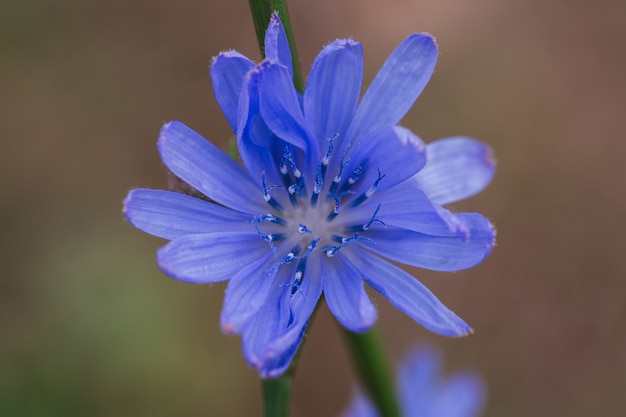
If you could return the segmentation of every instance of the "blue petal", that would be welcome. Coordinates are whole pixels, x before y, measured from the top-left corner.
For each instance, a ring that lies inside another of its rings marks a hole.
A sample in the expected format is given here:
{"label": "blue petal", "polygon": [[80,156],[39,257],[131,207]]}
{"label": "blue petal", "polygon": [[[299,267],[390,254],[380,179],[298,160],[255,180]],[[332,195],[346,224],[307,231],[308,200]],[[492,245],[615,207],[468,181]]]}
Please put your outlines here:
{"label": "blue petal", "polygon": [[461,319],[446,307],[422,284],[408,273],[386,261],[364,251],[353,250],[346,251],[345,255],[355,266],[368,284],[384,296],[398,309],[403,312],[430,331],[446,336],[462,336],[471,332],[471,328]]}
{"label": "blue petal", "polygon": [[[369,201],[356,207],[346,210],[341,220],[346,226],[367,224],[371,219],[376,209],[380,204],[376,218],[388,226],[393,226],[430,235],[449,236],[457,232],[461,224],[455,215],[440,207],[433,205],[423,192],[407,181],[376,195]],[[384,227],[382,224],[376,227]]]}
{"label": "blue petal", "polygon": [[[398,377],[398,385],[401,407],[405,412],[407,417],[413,417],[420,416],[433,417],[440,416],[437,414],[431,414],[430,412],[438,394],[438,387],[442,370],[442,359],[438,352],[428,346],[421,346],[413,351],[399,364],[397,373]],[[447,413],[442,415],[447,417]]]}
{"label": "blue petal", "polygon": [[291,319],[289,325],[272,341],[267,346],[265,350],[265,356],[268,358],[274,358],[273,361],[282,365],[277,367],[271,360],[264,367],[269,377],[276,377],[287,369],[282,367],[284,364],[288,364],[295,353],[308,325],[309,320],[317,305],[322,292],[322,280],[320,276],[320,254],[317,252],[308,256],[304,275],[301,284],[292,289],[292,293],[290,302],[291,314]]}
{"label": "blue petal", "polygon": [[124,202],[124,213],[131,224],[149,234],[166,239],[171,240],[186,234],[206,233],[238,230],[239,231],[250,230],[249,216],[208,202],[203,200],[178,193],[160,190],[140,189],[130,191]]}
{"label": "blue petal", "polygon": [[[482,380],[475,375],[469,372],[455,374],[449,378],[442,385],[433,405],[432,416],[463,417],[478,417],[482,412],[484,408],[486,396],[486,389]],[[419,414],[415,413],[415,417]]]}
{"label": "blue petal", "polygon": [[237,132],[238,103],[241,92],[244,86],[245,75],[254,67],[254,63],[243,55],[235,51],[221,52],[218,56],[213,58],[210,71],[215,98],[222,109],[233,131]]}
{"label": "blue petal", "polygon": [[413,34],[401,43],[394,51],[387,60],[366,92],[358,108],[347,138],[352,141],[373,130],[380,127],[396,125],[411,107],[428,82],[433,72],[437,56],[437,49],[434,39],[428,34]]}
{"label": "blue petal", "polygon": [[243,331],[244,353],[249,363],[256,368],[262,378],[274,378],[283,373],[288,367],[290,362],[297,350],[306,330],[310,317],[313,312],[322,293],[322,286],[320,276],[320,264],[319,255],[311,254],[307,259],[304,276],[300,285],[293,290],[293,275],[295,271],[294,267],[282,270],[275,280],[263,306],[259,309],[245,326]]}
{"label": "blue petal", "polygon": [[278,64],[266,61],[258,66],[261,76],[259,88],[260,111],[265,122],[272,132],[281,139],[307,152],[311,165],[316,164],[319,159],[320,152],[317,142],[312,139],[300,107],[299,100],[291,79],[285,67]]}
{"label": "blue petal", "polygon": [[456,202],[476,194],[484,189],[492,179],[495,169],[495,164],[489,147],[473,139],[465,137],[451,137],[433,142],[427,145],[427,165],[412,180],[417,181],[417,186],[423,190],[433,202],[442,205]]}
{"label": "blue petal", "polygon": [[352,402],[349,407],[342,415],[342,417],[381,417],[372,403],[370,399],[365,396],[361,391],[357,391]]}
{"label": "blue petal", "polygon": [[352,198],[357,198],[362,193],[369,189],[376,182],[380,175],[385,175],[378,184],[376,191],[378,193],[414,176],[426,163],[425,152],[426,148],[422,140],[409,130],[399,126],[381,128],[368,134],[359,142],[354,144],[354,151],[349,155],[350,161],[346,170],[350,175],[358,165],[363,169],[355,185],[350,189],[355,192]]}
{"label": "blue petal", "polygon": [[257,214],[267,209],[263,196],[262,189],[253,181],[248,173],[231,158],[197,133],[182,123],[173,121],[167,124],[162,128],[158,143],[159,150],[163,161],[174,174],[213,200],[225,206],[241,212]]}
{"label": "blue petal", "polygon": [[270,290],[275,286],[275,279],[278,268],[271,268],[275,262],[276,257],[271,251],[266,256],[246,266],[235,274],[229,282],[225,295],[223,306],[221,313],[221,326],[223,331],[230,334],[240,333],[243,327],[261,308],[265,302]]}
{"label": "blue petal", "polygon": [[239,108],[240,109],[237,133],[238,148],[240,155],[251,176],[260,186],[262,174],[265,173],[269,182],[275,184],[281,182],[276,167],[277,165],[272,154],[272,149],[278,140],[265,123],[260,115],[258,90],[260,77],[260,71],[251,71],[246,78],[245,87],[240,95]]}
{"label": "blue petal", "polygon": [[293,79],[293,72],[292,57],[287,37],[282,23],[277,13],[273,13],[270,20],[265,36],[264,43],[265,53],[265,57],[270,60],[278,62],[286,67],[291,78]]}
{"label": "blue petal", "polygon": [[278,368],[282,369],[287,367],[291,358],[295,352],[295,346],[279,356],[268,356],[266,353],[268,345],[278,337],[288,325],[291,317],[290,304],[291,289],[286,286],[289,280],[289,273],[282,268],[280,272],[275,279],[263,305],[254,316],[244,327],[242,331],[242,341],[244,356],[249,364],[258,370],[261,377],[268,377],[272,369]]}
{"label": "blue petal", "polygon": [[293,358],[297,352],[306,331],[306,327],[304,327],[299,329],[297,340],[277,357],[275,353],[271,353],[257,369],[261,378],[276,378],[283,374],[289,367]]}
{"label": "blue petal", "polygon": [[267,243],[260,238],[254,230],[253,232],[223,232],[206,234],[188,235],[177,238],[166,245],[157,252],[157,262],[162,271],[171,277],[183,281],[193,283],[208,283],[217,282],[229,279],[246,266],[262,257],[269,249]]}
{"label": "blue petal", "polygon": [[[482,412],[485,406],[485,400],[487,395],[485,386],[481,379],[469,372],[460,372],[448,378],[448,379],[441,387],[433,408],[432,416],[462,417],[478,417]],[[415,413],[415,417],[419,414]]]}
{"label": "blue petal", "polygon": [[325,299],[330,310],[340,323],[349,330],[355,332],[364,332],[371,328],[375,323],[377,316],[376,310],[364,289],[360,271],[356,269],[339,255],[333,258],[328,258],[323,261],[321,270]]}
{"label": "blue petal", "polygon": [[361,44],[349,39],[335,41],[325,47],[315,59],[308,79],[304,97],[304,113],[307,121],[311,127],[314,137],[321,141],[322,149],[326,150],[326,140],[336,134],[343,136],[356,111],[361,86],[363,70],[363,54]]}
{"label": "blue petal", "polygon": [[374,241],[359,240],[357,243],[376,253],[398,262],[409,265],[432,270],[450,272],[468,268],[476,265],[489,255],[495,243],[495,230],[488,220],[479,214],[471,213],[464,213],[456,215],[460,222],[460,230],[456,235],[448,236],[435,236],[389,227],[385,229],[372,229],[367,232],[367,237]]}

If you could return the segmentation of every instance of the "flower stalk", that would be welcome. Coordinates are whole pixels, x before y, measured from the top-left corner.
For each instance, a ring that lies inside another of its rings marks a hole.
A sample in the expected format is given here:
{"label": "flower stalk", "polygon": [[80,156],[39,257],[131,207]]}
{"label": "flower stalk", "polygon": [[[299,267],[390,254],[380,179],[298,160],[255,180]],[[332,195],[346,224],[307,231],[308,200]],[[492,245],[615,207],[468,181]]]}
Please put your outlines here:
{"label": "flower stalk", "polygon": [[395,392],[394,381],[390,365],[387,360],[378,332],[375,328],[364,333],[358,333],[352,332],[342,327],[343,333],[362,384],[381,415],[387,417],[402,417]]}
{"label": "flower stalk", "polygon": [[296,365],[296,358],[293,359],[289,369],[284,374],[277,378],[269,379],[263,379],[262,382],[263,400],[264,406],[264,416],[269,417],[286,417],[290,414],[288,413],[292,389],[292,382],[294,377]]}
{"label": "flower stalk", "polygon": [[288,13],[286,2],[285,0],[249,0],[249,4],[252,16],[256,34],[262,56],[265,57],[265,47],[264,43],[265,33],[273,13],[277,12],[282,22],[289,44],[291,52],[293,65],[293,80],[295,88],[301,93],[304,91],[304,84],[291,24]]}
{"label": "flower stalk", "polygon": [[[303,92],[304,84],[295,42],[285,0],[249,0],[249,5],[261,54],[265,59],[265,32],[274,12],[278,13],[283,25],[289,43],[293,65],[293,82],[297,91]],[[265,417],[288,417],[293,380],[297,366],[297,354],[285,373],[278,378],[266,379],[262,380],[264,411]]]}

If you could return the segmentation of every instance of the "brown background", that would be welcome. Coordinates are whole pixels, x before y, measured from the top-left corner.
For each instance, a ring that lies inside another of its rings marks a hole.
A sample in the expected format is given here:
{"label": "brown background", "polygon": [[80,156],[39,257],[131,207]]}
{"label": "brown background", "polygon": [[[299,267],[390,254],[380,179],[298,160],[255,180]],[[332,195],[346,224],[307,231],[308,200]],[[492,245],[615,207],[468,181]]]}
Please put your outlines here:
{"label": "brown background", "polygon": [[[0,177],[1,273],[0,280],[0,416],[260,416],[260,390],[256,374],[244,364],[238,338],[220,334],[219,317],[224,285],[194,286],[164,278],[154,264],[154,251],[162,242],[134,230],[121,216],[121,202],[128,190],[139,185],[163,189],[166,178],[154,144],[162,122],[179,118],[224,148],[231,133],[212,95],[208,71],[211,56],[231,47],[255,59],[259,56],[246,2],[84,0],[80,1],[2,0],[0,4]],[[626,416],[626,252],[625,118],[626,100],[626,1],[462,0],[424,1],[323,0],[314,2],[293,0],[289,5],[305,72],[322,46],[335,38],[352,36],[364,44],[367,84],[393,48],[407,35],[420,30],[435,33],[441,52],[435,76],[403,123],[427,141],[460,133],[477,137],[493,146],[499,164],[495,180],[484,193],[455,207],[459,210],[480,211],[498,226],[498,245],[489,259],[476,269],[451,274],[411,271],[475,328],[474,336],[455,341],[433,336],[377,297],[387,349],[396,359],[417,341],[432,340],[445,350],[450,370],[469,367],[483,373],[491,391],[486,416]],[[351,366],[336,325],[324,307],[316,321],[302,357],[293,403],[293,416],[335,417],[350,399],[353,383]]]}

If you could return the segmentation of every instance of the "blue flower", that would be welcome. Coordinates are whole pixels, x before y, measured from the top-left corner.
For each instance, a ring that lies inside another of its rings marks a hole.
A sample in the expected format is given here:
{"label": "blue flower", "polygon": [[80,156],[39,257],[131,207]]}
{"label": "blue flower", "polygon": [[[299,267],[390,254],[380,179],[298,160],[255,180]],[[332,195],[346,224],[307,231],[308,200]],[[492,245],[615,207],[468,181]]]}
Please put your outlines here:
{"label": "blue flower", "polygon": [[364,288],[364,281],[428,330],[447,336],[463,336],[472,330],[411,275],[384,259],[437,271],[455,271],[478,264],[492,251],[495,230],[480,214],[454,214],[441,206],[482,191],[492,177],[494,166],[487,146],[465,137],[447,138],[427,145],[407,129],[397,125],[424,88],[433,71],[438,50],[431,35],[410,35],[391,55],[359,102],[364,61],[360,44],[350,39],[332,41],[315,59],[303,95],[294,90],[291,57],[283,26],[275,15],[270,24],[265,38],[266,59],[258,65],[233,50],[215,56],[210,71],[217,100],[236,136],[243,167],[180,121],[164,125],[157,143],[163,162],[173,173],[207,197],[199,198],[167,191],[135,189],[125,199],[125,213],[131,224],[148,233],[171,241],[156,254],[159,267],[170,277],[190,283],[210,283],[229,280],[221,316],[223,331],[242,335],[244,357],[264,377],[276,377],[286,369],[300,342],[322,292],[329,308],[343,326],[358,333],[369,329],[376,320],[376,310]]}
{"label": "blue flower", "polygon": [[[480,415],[484,407],[486,395],[486,389],[482,380],[476,374],[467,371],[455,373],[446,378],[442,377],[442,360],[437,351],[429,347],[421,347],[411,352],[398,368],[398,378],[400,406],[404,417],[476,417]],[[379,413],[369,399],[358,391],[355,398],[343,417],[380,417]]]}

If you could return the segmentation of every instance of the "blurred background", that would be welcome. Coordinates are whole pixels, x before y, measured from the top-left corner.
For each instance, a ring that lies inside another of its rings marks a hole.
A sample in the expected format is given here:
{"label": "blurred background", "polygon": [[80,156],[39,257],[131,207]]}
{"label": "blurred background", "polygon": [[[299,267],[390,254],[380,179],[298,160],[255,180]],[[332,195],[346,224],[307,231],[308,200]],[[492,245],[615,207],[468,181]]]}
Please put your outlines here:
{"label": "blurred background", "polygon": [[[155,251],[164,242],[133,229],[121,216],[122,199],[132,187],[166,188],[166,175],[155,146],[162,122],[180,119],[225,149],[231,133],[213,96],[208,72],[211,56],[231,47],[255,59],[260,58],[246,1],[0,0],[0,177],[1,273],[0,286],[0,416],[261,416],[260,386],[256,373],[244,364],[239,338],[221,334],[218,321],[225,285],[195,286],[167,279],[154,264]],[[470,369],[482,373],[490,389],[486,417],[559,416],[626,416],[626,226],[625,120],[626,98],[626,2],[557,0],[395,1],[349,0],[290,1],[289,5],[304,72],[325,43],[350,35],[364,44],[366,86],[394,47],[413,31],[434,33],[441,49],[437,69],[428,87],[402,123],[429,142],[440,137],[465,134],[492,145],[499,166],[488,190],[453,209],[485,213],[498,227],[498,247],[478,268],[451,274],[411,270],[451,308],[472,325],[476,334],[459,340],[434,336],[376,297],[387,349],[396,360],[415,343],[428,340],[443,348],[449,370]],[[305,347],[296,379],[293,416],[336,416],[348,403],[354,387],[352,368],[338,328],[324,306],[317,317]]]}

